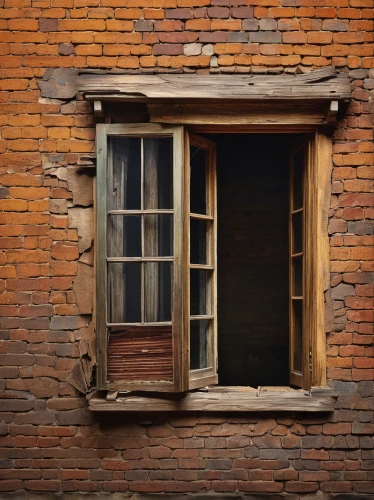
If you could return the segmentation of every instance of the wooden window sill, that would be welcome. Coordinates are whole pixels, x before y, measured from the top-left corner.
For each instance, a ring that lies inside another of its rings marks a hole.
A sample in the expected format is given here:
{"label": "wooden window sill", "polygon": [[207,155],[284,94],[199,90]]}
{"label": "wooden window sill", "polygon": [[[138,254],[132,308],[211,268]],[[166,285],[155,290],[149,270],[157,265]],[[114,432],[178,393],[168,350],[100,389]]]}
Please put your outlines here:
{"label": "wooden window sill", "polygon": [[192,391],[180,394],[152,393],[117,393],[107,394],[103,391],[93,393],[89,399],[89,409],[96,412],[111,412],[115,411],[130,412],[175,412],[193,411],[216,412],[329,412],[333,411],[336,396],[330,388],[326,387],[314,388],[309,392],[302,390],[294,390],[290,388],[274,388],[266,387],[255,389],[248,387],[235,388],[231,387],[209,387],[204,390]]}

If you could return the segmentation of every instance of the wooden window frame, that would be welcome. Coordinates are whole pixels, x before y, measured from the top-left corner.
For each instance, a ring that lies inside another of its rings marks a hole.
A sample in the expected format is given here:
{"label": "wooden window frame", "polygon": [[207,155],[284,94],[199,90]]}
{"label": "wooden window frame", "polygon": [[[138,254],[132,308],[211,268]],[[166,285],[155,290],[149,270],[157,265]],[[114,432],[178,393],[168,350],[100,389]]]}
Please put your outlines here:
{"label": "wooden window frame", "polygon": [[[332,143],[329,130],[312,127],[289,126],[285,129],[281,127],[263,127],[249,126],[237,128],[233,125],[215,127],[214,124],[189,126],[195,132],[210,132],[215,131],[235,133],[240,132],[257,133],[255,132],[308,133],[307,159],[307,188],[305,198],[305,234],[310,236],[305,240],[305,251],[307,255],[305,262],[306,281],[305,286],[305,323],[309,325],[307,334],[308,342],[308,352],[304,352],[304,361],[310,368],[302,383],[304,392],[300,392],[300,402],[305,411],[316,411],[316,405],[305,404],[305,391],[310,395],[314,393],[320,397],[326,385],[326,343],[324,323],[324,292],[329,288],[329,246],[327,229],[329,200],[331,195]],[[106,336],[102,333],[105,328],[102,308],[104,288],[96,287],[96,318],[98,365],[98,389],[121,391],[121,384],[105,382],[105,350]],[[183,348],[187,340],[183,332],[184,337],[181,342],[174,344],[175,374],[176,378],[174,387],[169,389],[155,385],[151,388],[155,391],[171,391],[184,392],[195,387],[188,381],[188,359]],[[98,168],[97,189],[97,229],[96,274],[98,283],[103,275],[102,240],[105,229],[99,224],[103,219],[103,208],[104,184]],[[185,393],[187,404],[182,405],[175,399],[169,400],[167,405],[161,404],[162,398],[158,398],[159,404],[151,404],[152,410],[166,409],[196,410],[196,401],[201,400],[201,392]],[[108,128],[119,133],[125,125],[97,125],[97,154],[98,166],[106,163],[105,142]],[[165,130],[178,130],[175,150],[183,145],[182,127],[156,124],[125,124],[126,129],[133,128],[135,136],[145,127],[154,127],[155,133],[165,133]],[[226,406],[219,405],[221,409],[243,411],[243,406],[234,402],[243,402],[243,393],[226,388],[231,399]],[[185,300],[183,298],[188,292],[180,274],[180,302],[174,306],[182,321],[186,320]],[[140,397],[140,401],[128,409],[129,411],[142,410],[145,401],[150,401],[148,396]],[[181,166],[181,201],[185,195],[186,176]],[[186,230],[188,217],[183,217],[181,206],[180,220]],[[207,398],[207,410],[217,411],[217,404],[210,405]],[[90,409],[102,411],[102,405],[94,404],[94,399]],[[180,249],[181,258],[187,259],[188,251]],[[300,408],[289,404],[284,409],[292,410],[293,406],[297,412]],[[140,387],[135,384],[132,390],[144,390],[144,386]],[[322,411],[331,410],[331,400],[329,405],[323,407]],[[262,398],[263,406],[262,411],[266,411],[266,401]],[[125,406],[121,404],[116,409],[123,411]],[[184,137],[184,145],[189,144]],[[326,394],[331,395],[331,391],[326,390]],[[129,390],[127,383],[124,390]],[[185,148],[184,157],[188,154]],[[180,330],[185,332],[186,328]]]}

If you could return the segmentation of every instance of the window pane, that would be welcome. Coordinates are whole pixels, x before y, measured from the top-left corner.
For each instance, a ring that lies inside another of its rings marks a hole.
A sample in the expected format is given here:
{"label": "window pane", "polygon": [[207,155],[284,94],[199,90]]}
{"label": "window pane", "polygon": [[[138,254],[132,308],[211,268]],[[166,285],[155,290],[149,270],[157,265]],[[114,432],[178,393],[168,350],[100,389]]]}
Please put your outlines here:
{"label": "window pane", "polygon": [[144,257],[165,256],[173,256],[173,216],[166,214],[158,214],[156,215],[144,215]]}
{"label": "window pane", "polygon": [[207,222],[205,221],[194,219],[190,219],[190,262],[194,264],[207,264],[206,239],[207,241]]}
{"label": "window pane", "polygon": [[293,340],[294,344],[293,355],[294,353],[293,366],[294,370],[302,373],[302,336],[303,322],[302,313],[303,301],[299,300],[292,300],[293,311],[294,331],[294,335]]}
{"label": "window pane", "polygon": [[136,216],[109,215],[108,220],[108,227],[107,229],[108,257],[141,257],[141,216]]}
{"label": "window pane", "polygon": [[208,272],[204,270],[191,269],[190,274],[190,315],[194,316],[197,315],[203,315],[210,314],[210,309],[209,304],[207,304],[207,277]]}
{"label": "window pane", "polygon": [[138,138],[108,137],[108,158],[109,162],[108,181],[108,210],[137,210],[141,209],[141,140]]}
{"label": "window pane", "polygon": [[192,145],[191,144],[190,151],[190,213],[207,214],[206,191],[206,159],[207,151]]}
{"label": "window pane", "polygon": [[145,283],[144,287],[145,291],[145,322],[158,322],[171,321],[172,317],[172,271],[173,267],[171,262],[148,262],[144,264],[144,277]]}
{"label": "window pane", "polygon": [[303,258],[302,259],[302,256],[292,259],[292,274],[293,278],[292,285],[292,295],[295,296],[299,296],[299,297],[303,295],[302,278],[303,278],[302,273]]}
{"label": "window pane", "polygon": [[[135,262],[127,263],[108,262],[108,323],[132,323],[141,322],[141,263]],[[98,283],[97,286],[103,286],[103,284]]]}
{"label": "window pane", "polygon": [[144,209],[173,209],[173,153],[172,138],[143,138],[144,150]]}
{"label": "window pane", "polygon": [[208,320],[197,320],[190,322],[190,369],[201,369],[207,367],[207,346],[208,324]]}
{"label": "window pane", "polygon": [[303,207],[303,181],[304,159],[304,148],[299,149],[293,157],[293,210]]}
{"label": "window pane", "polygon": [[292,215],[292,224],[293,242],[292,254],[299,253],[303,251],[303,244],[302,246],[303,238],[303,212],[298,212]]}

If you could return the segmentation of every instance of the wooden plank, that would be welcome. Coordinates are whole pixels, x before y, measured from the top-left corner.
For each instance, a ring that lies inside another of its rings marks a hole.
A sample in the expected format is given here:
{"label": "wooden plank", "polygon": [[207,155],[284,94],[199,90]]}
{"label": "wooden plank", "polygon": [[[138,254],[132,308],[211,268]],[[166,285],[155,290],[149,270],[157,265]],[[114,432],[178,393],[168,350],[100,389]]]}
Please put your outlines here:
{"label": "wooden plank", "polygon": [[322,70],[318,70],[302,75],[198,75],[175,75],[171,74],[155,75],[140,75],[82,74],[77,77],[77,90],[83,93],[85,98],[97,100],[119,96],[124,100],[139,101],[146,101],[164,99],[169,100],[236,99],[275,100],[279,99],[300,100],[309,99],[328,100],[350,99],[351,91],[349,76],[342,73],[338,74],[334,68],[330,67]]}
{"label": "wooden plank", "polygon": [[[118,142],[109,141],[107,147],[108,147],[107,164],[107,198],[109,206],[120,207],[126,207],[126,200],[125,181],[129,167],[128,151],[118,150]],[[119,271],[120,266],[109,266],[107,269],[108,291],[108,300],[110,304],[109,321],[114,322],[121,322],[124,318],[125,301],[126,301],[124,281],[127,277]],[[110,248],[115,256],[121,257],[125,255],[126,243],[124,231],[124,225],[125,221],[123,216],[114,216],[107,222],[108,226],[108,243],[107,256]]]}
{"label": "wooden plank", "polygon": [[316,354],[313,349],[313,344],[315,336],[317,332],[316,327],[317,304],[315,301],[315,286],[317,278],[315,263],[319,250],[316,244],[316,218],[317,214],[316,199],[318,188],[316,175],[315,154],[315,142],[314,137],[308,137],[306,144],[306,159],[304,183],[304,206],[305,210],[304,223],[304,271],[303,275],[304,281],[303,291],[304,301],[303,320],[304,324],[303,329],[303,363],[305,367],[303,374],[303,388],[308,389],[312,386],[312,374],[313,370],[312,361]]}
{"label": "wooden plank", "polygon": [[[142,168],[143,170],[143,183],[142,187],[143,199],[142,209],[158,209],[158,155],[157,138],[151,138],[147,141],[142,138],[143,156]],[[144,316],[143,321],[153,322],[157,320],[160,302],[159,291],[159,284],[161,277],[159,274],[159,267],[158,263],[149,261],[147,265],[143,264],[144,274],[144,280],[143,284],[144,288]],[[157,256],[159,243],[158,238],[158,216],[156,214],[142,217],[142,230],[143,250],[142,257],[149,256]]]}
{"label": "wooden plank", "polygon": [[173,158],[173,188],[174,210],[174,265],[173,272],[174,276],[173,287],[173,345],[174,367],[174,378],[175,390],[180,391],[186,391],[188,388],[188,375],[189,365],[188,354],[189,350],[188,341],[188,330],[186,330],[186,305],[187,300],[185,255],[187,218],[187,212],[185,208],[186,199],[185,170],[185,160],[184,137],[185,132],[183,127],[174,127]]}
{"label": "wooden plank", "polygon": [[284,411],[288,413],[293,412],[333,412],[335,399],[329,394],[325,396],[321,395],[321,390],[318,397],[304,391],[280,391],[273,392],[261,391],[259,395],[257,391],[238,391],[216,392],[208,390],[207,392],[202,391],[185,393],[181,395],[167,395],[163,394],[157,395],[142,396],[131,394],[125,395],[119,394],[115,402],[109,402],[104,399],[94,397],[89,400],[89,408],[93,411],[126,411],[130,412],[137,411],[179,411],[246,412],[250,411],[259,412],[273,412]]}
{"label": "wooden plank", "polygon": [[208,101],[204,106],[197,104],[175,104],[171,103],[155,104],[148,104],[148,110],[151,122],[162,123],[193,125],[214,125],[269,125],[274,126],[275,124],[284,125],[311,125],[315,126],[327,123],[326,114],[326,104],[321,104],[307,105],[300,103],[297,107],[294,102],[291,106],[288,104],[273,106],[269,110],[269,106],[262,104],[260,107],[258,103],[250,105],[242,101],[239,105],[235,103],[228,105],[224,103],[210,105]]}
{"label": "wooden plank", "polygon": [[316,219],[316,230],[314,235],[316,255],[314,283],[315,281],[315,287],[314,298],[316,322],[314,335],[312,339],[313,357],[312,361],[313,365],[313,369],[312,384],[316,386],[322,386],[326,385],[326,346],[325,323],[325,315],[324,292],[328,290],[330,286],[330,259],[329,254],[330,250],[328,232],[329,207],[330,203],[331,189],[332,155],[332,143],[330,137],[318,131],[315,137],[315,146],[316,180],[318,188],[316,194],[316,205],[315,209]]}
{"label": "wooden plank", "polygon": [[96,128],[97,173],[96,188],[96,201],[97,205],[96,216],[96,233],[97,237],[95,241],[96,255],[96,283],[100,285],[96,287],[96,327],[97,349],[97,385],[98,389],[106,389],[106,349],[107,345],[106,312],[107,295],[106,260],[107,208],[107,200],[106,196],[107,182],[107,137],[105,131],[105,125],[98,124]]}

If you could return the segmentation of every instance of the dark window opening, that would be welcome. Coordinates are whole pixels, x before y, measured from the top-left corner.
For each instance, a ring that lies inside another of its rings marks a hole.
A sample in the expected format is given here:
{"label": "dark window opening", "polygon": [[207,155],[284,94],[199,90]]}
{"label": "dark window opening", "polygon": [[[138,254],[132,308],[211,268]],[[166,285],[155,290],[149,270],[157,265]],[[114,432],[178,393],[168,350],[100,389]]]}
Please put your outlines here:
{"label": "dark window opening", "polygon": [[294,137],[283,134],[221,134],[210,137],[217,143],[217,163],[218,263],[217,267],[218,293],[218,372],[220,385],[229,386],[289,385],[289,231],[288,227],[289,207],[289,148]]}

